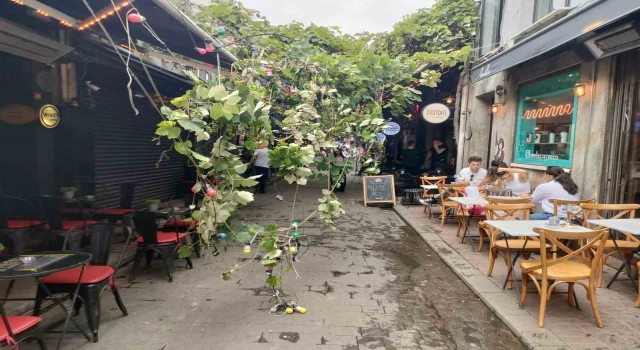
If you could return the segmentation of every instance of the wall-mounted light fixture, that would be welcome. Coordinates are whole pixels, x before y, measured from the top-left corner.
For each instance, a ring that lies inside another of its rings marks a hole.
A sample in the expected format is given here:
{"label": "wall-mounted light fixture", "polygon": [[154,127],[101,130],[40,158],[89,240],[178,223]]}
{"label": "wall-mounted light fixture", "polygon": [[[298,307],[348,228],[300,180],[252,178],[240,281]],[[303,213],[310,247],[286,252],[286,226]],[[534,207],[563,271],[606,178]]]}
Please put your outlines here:
{"label": "wall-mounted light fixture", "polygon": [[495,103],[493,104],[492,104],[490,109],[492,114],[496,114],[499,110],[499,108],[500,104]]}
{"label": "wall-mounted light fixture", "polygon": [[574,85],[573,91],[575,96],[580,97],[584,96],[586,93],[586,86],[590,84],[590,82],[586,81],[582,82],[580,82]]}
{"label": "wall-mounted light fixture", "polygon": [[449,97],[445,98],[445,103],[449,105],[453,103],[455,99],[451,96],[447,96]]}

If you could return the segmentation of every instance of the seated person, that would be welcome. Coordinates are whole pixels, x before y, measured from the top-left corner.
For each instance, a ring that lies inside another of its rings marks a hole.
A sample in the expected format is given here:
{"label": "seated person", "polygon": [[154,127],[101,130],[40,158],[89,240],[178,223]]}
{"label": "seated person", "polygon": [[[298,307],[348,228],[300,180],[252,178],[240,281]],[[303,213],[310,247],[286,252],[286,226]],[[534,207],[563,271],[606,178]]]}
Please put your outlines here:
{"label": "seated person", "polygon": [[512,194],[518,196],[531,193],[531,189],[529,181],[529,176],[527,171],[523,169],[509,168],[507,164],[500,161],[495,160],[491,162],[487,175],[478,185],[478,187],[489,186],[492,188],[498,188],[507,190],[511,190]]}
{"label": "seated person", "polygon": [[[530,220],[545,220],[553,216],[554,208],[552,200],[570,200],[574,201],[580,199],[576,195],[578,191],[578,187],[572,179],[569,174],[565,172],[561,167],[551,166],[545,171],[545,178],[548,182],[538,185],[532,195],[526,194],[520,196],[526,198],[531,196],[532,203],[536,204],[540,203],[543,212],[539,213],[534,213],[530,215]],[[558,217],[566,217],[566,213],[562,207],[558,208]]]}
{"label": "seated person", "polygon": [[487,170],[481,168],[482,158],[478,156],[472,156],[468,159],[469,167],[463,168],[460,172],[458,176],[458,184],[465,184],[473,186],[477,186],[485,177],[487,174]]}

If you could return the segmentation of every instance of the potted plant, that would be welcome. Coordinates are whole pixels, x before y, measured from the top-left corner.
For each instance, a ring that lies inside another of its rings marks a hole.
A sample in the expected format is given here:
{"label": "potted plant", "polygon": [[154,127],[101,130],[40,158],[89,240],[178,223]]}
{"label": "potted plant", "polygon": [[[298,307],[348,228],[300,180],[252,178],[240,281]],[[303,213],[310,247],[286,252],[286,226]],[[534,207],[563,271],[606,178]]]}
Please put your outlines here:
{"label": "potted plant", "polygon": [[75,192],[78,190],[74,187],[61,187],[60,190],[64,198],[68,198],[71,199],[75,197]]}
{"label": "potted plant", "polygon": [[149,211],[157,211],[159,210],[159,206],[161,202],[159,199],[151,199],[146,201],[149,207]]}

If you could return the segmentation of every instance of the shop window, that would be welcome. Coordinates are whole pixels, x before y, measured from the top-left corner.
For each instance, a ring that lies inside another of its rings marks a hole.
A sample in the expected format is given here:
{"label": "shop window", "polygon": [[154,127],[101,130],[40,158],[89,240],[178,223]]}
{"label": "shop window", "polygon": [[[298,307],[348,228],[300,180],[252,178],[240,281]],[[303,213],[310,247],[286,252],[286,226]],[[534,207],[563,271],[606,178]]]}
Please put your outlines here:
{"label": "shop window", "polygon": [[577,111],[577,98],[573,92],[573,87],[579,80],[579,73],[576,69],[540,81],[525,85],[520,87],[514,162],[518,163],[551,166],[571,167],[575,135],[574,134]]}

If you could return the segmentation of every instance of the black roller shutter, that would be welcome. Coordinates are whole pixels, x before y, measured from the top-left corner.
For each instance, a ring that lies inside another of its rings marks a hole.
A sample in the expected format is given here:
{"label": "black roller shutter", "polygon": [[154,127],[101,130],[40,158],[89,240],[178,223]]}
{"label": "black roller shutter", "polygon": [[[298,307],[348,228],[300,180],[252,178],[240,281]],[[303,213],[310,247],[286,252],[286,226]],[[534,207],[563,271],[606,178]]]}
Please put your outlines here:
{"label": "black roller shutter", "polygon": [[128,79],[122,66],[111,68],[100,65],[95,65],[89,69],[86,80],[90,80],[101,89],[83,97],[82,104],[93,121],[95,164],[95,181],[98,185],[98,206],[104,208],[119,207],[120,184],[127,182],[134,182],[138,184],[134,197],[134,207],[139,208],[144,206],[147,199],[167,200],[175,195],[176,185],[184,180],[185,158],[172,151],[167,153],[168,159],[164,160],[156,167],[161,154],[170,144],[166,141],[159,145],[152,141],[157,125],[161,120],[158,111],[150,105],[147,99],[133,98],[140,114],[136,116],[130,104],[126,86]]}

